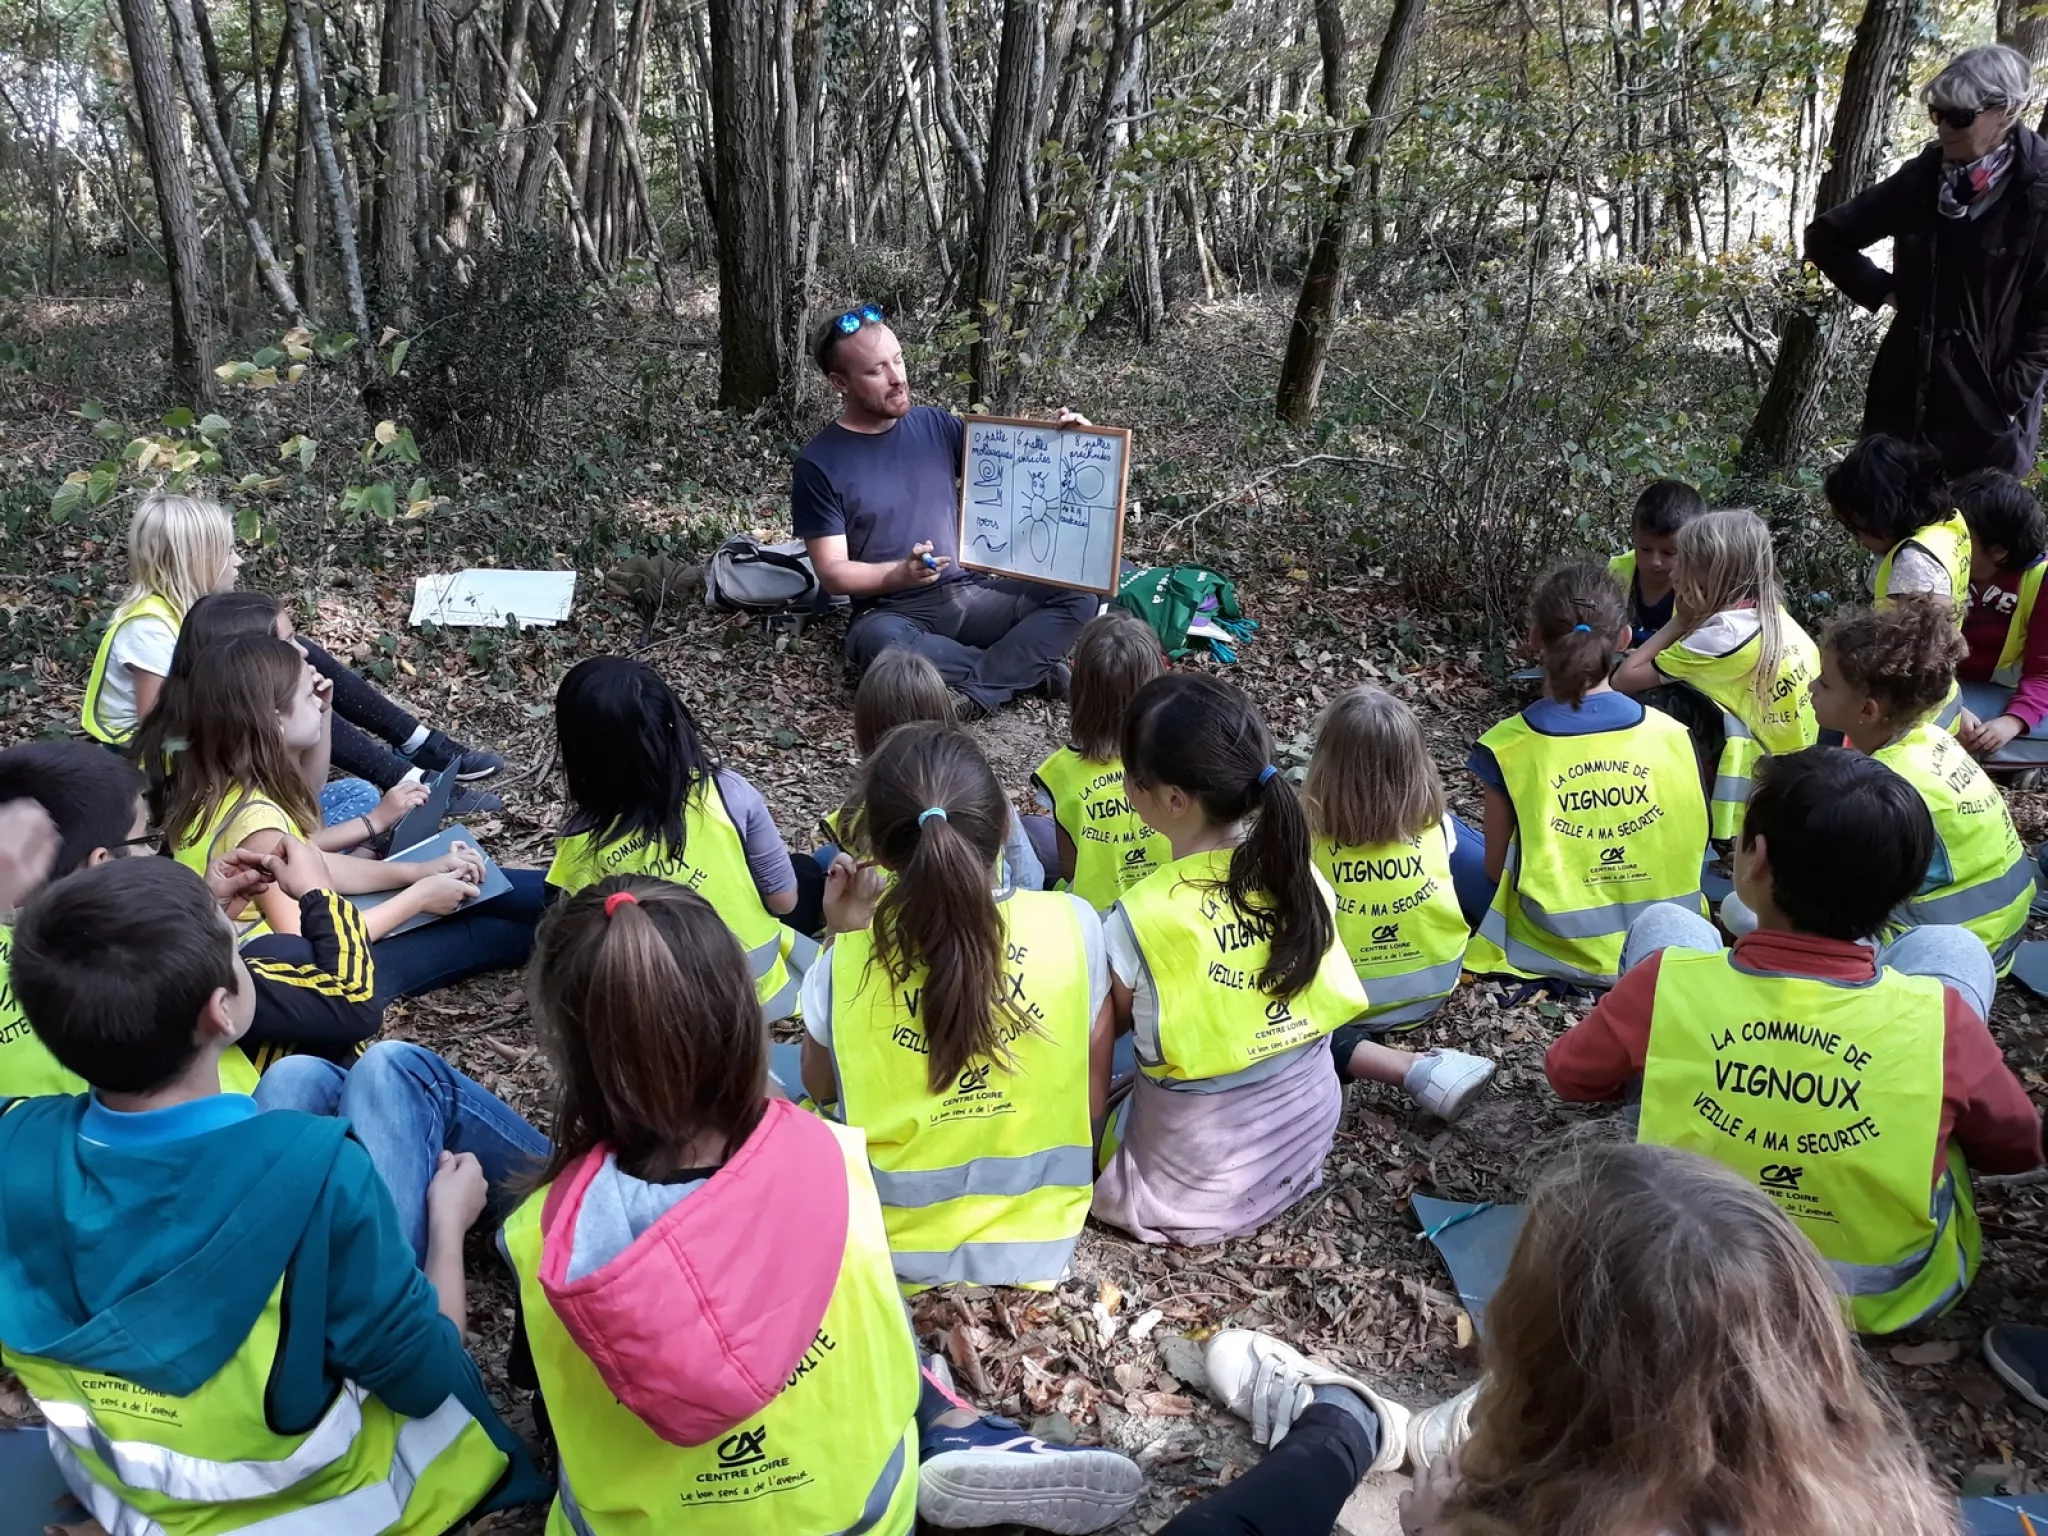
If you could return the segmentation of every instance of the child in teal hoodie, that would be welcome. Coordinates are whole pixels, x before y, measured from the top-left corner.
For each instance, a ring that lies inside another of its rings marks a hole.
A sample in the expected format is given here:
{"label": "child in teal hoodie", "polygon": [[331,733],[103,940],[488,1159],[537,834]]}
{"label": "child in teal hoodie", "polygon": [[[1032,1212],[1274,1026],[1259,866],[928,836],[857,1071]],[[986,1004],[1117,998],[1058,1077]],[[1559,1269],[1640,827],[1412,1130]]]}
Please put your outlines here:
{"label": "child in teal hoodie", "polygon": [[107,1530],[226,1531],[296,1514],[311,1528],[439,1536],[479,1512],[532,1501],[547,1492],[516,1438],[495,1414],[463,1344],[462,1233],[481,1211],[484,1185],[473,1159],[446,1157],[430,1194],[428,1274],[418,1269],[387,1190],[344,1121],[257,1110],[252,1099],[219,1091],[219,1058],[248,1028],[254,992],[227,925],[198,876],[167,859],[109,862],[53,883],[24,908],[14,932],[13,977],[21,1005],[59,1062],[94,1085],[89,1096],[16,1101],[0,1113],[0,1361],[18,1374],[47,1418],[50,1449],[73,1491]]}

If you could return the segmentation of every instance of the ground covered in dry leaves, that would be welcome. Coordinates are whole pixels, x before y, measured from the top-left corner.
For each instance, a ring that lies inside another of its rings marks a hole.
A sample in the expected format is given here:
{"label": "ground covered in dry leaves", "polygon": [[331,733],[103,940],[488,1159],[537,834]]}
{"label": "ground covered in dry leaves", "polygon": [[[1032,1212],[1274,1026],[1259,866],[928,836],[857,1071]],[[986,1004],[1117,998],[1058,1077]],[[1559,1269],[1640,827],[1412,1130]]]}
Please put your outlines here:
{"label": "ground covered in dry leaves", "polygon": [[[562,671],[580,656],[637,649],[681,690],[728,763],[757,784],[795,847],[845,788],[854,764],[837,620],[795,636],[704,609],[690,591],[649,612],[604,586],[603,571],[630,555],[699,553],[720,528],[786,529],[787,462],[807,432],[741,421],[711,410],[716,320],[701,296],[675,323],[608,313],[548,440],[526,465],[435,472],[448,505],[419,522],[362,528],[275,514],[280,540],[250,561],[243,585],[294,594],[300,627],[377,674],[427,720],[508,754],[504,815],[471,825],[504,863],[543,863],[563,809],[547,704]],[[1514,1202],[1556,1146],[1600,1115],[1558,1103],[1542,1079],[1542,1053],[1574,1014],[1547,1001],[1509,1007],[1491,982],[1464,986],[1417,1038],[1496,1056],[1501,1072],[1483,1103],[1455,1128],[1416,1118],[1398,1093],[1355,1084],[1319,1189],[1251,1239],[1199,1249],[1154,1249],[1091,1226],[1070,1281],[1053,1294],[963,1293],[921,1299],[915,1321],[976,1401],[1059,1438],[1099,1439],[1130,1450],[1147,1466],[1148,1494],[1123,1531],[1153,1531],[1189,1500],[1233,1478],[1257,1455],[1238,1427],[1199,1391],[1199,1340],[1225,1325],[1267,1329],[1381,1383],[1404,1403],[1426,1406],[1475,1380],[1478,1356],[1446,1273],[1409,1213],[1410,1194]],[[1096,418],[1135,429],[1137,465],[1127,551],[1140,562],[1211,561],[1237,579],[1243,609],[1262,626],[1228,674],[1261,702],[1290,768],[1303,763],[1315,712],[1341,688],[1376,680],[1415,704],[1461,810],[1476,810],[1462,761],[1475,735],[1521,702],[1497,683],[1471,632],[1400,597],[1358,554],[1345,529],[1272,470],[1308,451],[1266,425],[1262,392],[1285,318],[1250,303],[1218,307],[1180,340],[1158,348],[1085,347],[1064,397]],[[74,410],[94,398],[134,420],[163,407],[140,384],[126,401],[106,381],[136,372],[94,366],[141,323],[119,303],[21,309],[8,322],[76,362],[67,370],[0,380],[0,418],[17,446],[0,590],[0,741],[70,727],[87,659],[76,635],[119,594],[118,505],[101,521],[53,529],[30,503],[93,455]],[[1988,1262],[1962,1307],[1922,1335],[1874,1347],[1875,1368],[1905,1400],[1943,1473],[1959,1491],[2029,1491],[2048,1464],[2048,1426],[1993,1379],[1975,1350],[1988,1321],[2041,1317],[2048,1244],[2041,1185],[1979,1186]],[[392,1009],[386,1032],[430,1044],[545,1126],[551,1085],[514,976],[497,976]],[[581,571],[576,618],[556,632],[424,635],[404,627],[414,574],[469,564],[575,564]],[[512,1305],[496,1259],[480,1235],[471,1249],[474,1348],[514,1423],[531,1422],[502,1377]],[[1028,700],[975,727],[1005,783],[1023,795],[1033,765],[1062,739],[1056,710]],[[2048,1102],[2039,1001],[2009,985],[1993,1027],[2038,1102]],[[254,463],[283,418],[267,400],[236,419]],[[2030,846],[2048,835],[2048,796],[2014,795],[2014,810]],[[500,1519],[499,1531],[539,1530],[537,1518]]]}

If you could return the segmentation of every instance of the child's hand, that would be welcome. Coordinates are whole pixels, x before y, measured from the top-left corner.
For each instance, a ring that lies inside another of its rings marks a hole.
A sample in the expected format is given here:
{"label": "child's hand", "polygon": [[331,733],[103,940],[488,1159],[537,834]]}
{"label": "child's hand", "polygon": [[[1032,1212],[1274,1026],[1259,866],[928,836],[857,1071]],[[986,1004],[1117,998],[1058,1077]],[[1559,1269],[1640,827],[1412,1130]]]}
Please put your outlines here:
{"label": "child's hand", "polygon": [[1449,1536],[1441,1522],[1442,1506],[1457,1486],[1456,1455],[1454,1451],[1433,1464],[1416,1479],[1412,1491],[1401,1494],[1399,1501],[1399,1518],[1404,1536]]}
{"label": "child's hand", "polygon": [[434,916],[443,916],[453,913],[464,903],[478,895],[479,885],[454,873],[436,873],[414,883],[414,889],[418,891],[421,910]]}
{"label": "child's hand", "polygon": [[40,802],[24,797],[0,805],[0,911],[12,910],[44,882],[54,865],[61,843],[55,823]]}
{"label": "child's hand", "polygon": [[870,924],[876,904],[887,884],[882,871],[871,864],[857,864],[848,854],[841,852],[828,870],[823,905],[828,930],[834,934],[865,930]]}
{"label": "child's hand", "polygon": [[488,1193],[487,1182],[477,1158],[468,1152],[458,1154],[443,1150],[439,1155],[436,1171],[427,1189],[426,1197],[429,1225],[457,1238],[473,1226],[484,1210]]}
{"label": "child's hand", "polygon": [[284,894],[296,901],[310,891],[325,889],[328,883],[327,864],[319,852],[297,838],[286,836],[281,839],[276,852],[265,862],[272,876]]}
{"label": "child's hand", "polygon": [[1988,757],[2001,750],[2024,731],[2024,723],[2011,714],[2002,714],[1988,721],[1980,721],[1964,710],[1958,737],[1968,752],[1979,757]]}
{"label": "child's hand", "polygon": [[238,915],[243,905],[261,895],[281,874],[284,862],[273,855],[259,854],[246,848],[235,848],[210,863],[205,879],[210,893],[218,904],[232,916]]}
{"label": "child's hand", "polygon": [[323,714],[331,712],[332,707],[333,683],[330,678],[316,672],[312,685],[313,695]]}
{"label": "child's hand", "polygon": [[425,867],[435,873],[451,873],[473,885],[480,886],[485,876],[485,862],[479,850],[467,842],[457,841],[451,844],[448,853],[439,859],[429,862]]}
{"label": "child's hand", "polygon": [[428,787],[422,782],[414,780],[404,780],[387,791],[366,818],[374,835],[380,835],[393,827],[412,809],[425,802],[429,795]]}

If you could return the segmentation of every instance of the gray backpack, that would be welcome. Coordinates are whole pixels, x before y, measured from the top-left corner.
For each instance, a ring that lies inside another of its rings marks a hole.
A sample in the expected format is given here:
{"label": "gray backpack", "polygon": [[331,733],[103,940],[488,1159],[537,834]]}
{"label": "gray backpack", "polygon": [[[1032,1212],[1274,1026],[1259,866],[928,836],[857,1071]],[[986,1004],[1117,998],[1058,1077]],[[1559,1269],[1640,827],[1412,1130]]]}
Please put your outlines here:
{"label": "gray backpack", "polygon": [[801,540],[766,545],[749,537],[737,536],[724,541],[705,566],[705,601],[712,608],[759,613],[812,612],[829,605]]}

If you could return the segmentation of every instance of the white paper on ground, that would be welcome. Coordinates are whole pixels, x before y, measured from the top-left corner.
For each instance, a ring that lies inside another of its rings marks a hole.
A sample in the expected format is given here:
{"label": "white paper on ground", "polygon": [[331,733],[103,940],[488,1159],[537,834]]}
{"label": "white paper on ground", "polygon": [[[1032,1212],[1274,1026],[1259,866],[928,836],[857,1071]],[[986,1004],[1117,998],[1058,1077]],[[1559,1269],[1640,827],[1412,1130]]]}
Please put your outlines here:
{"label": "white paper on ground", "polygon": [[574,597],[577,573],[570,571],[469,569],[451,573],[417,577],[410,624],[432,623],[451,626],[502,625],[509,612],[521,626],[550,626],[568,619]]}

